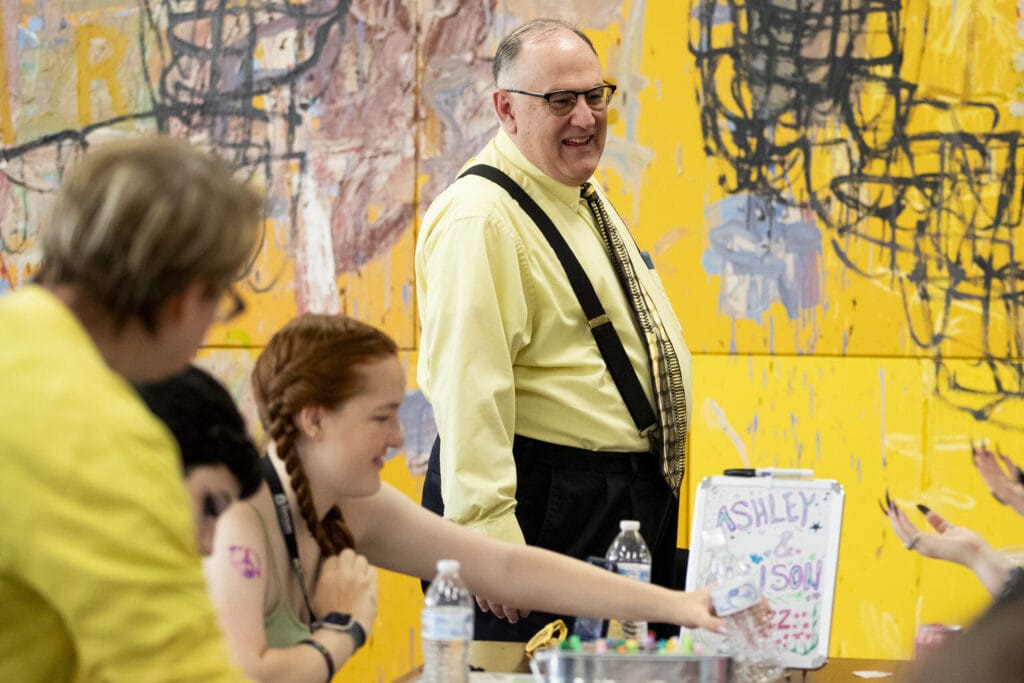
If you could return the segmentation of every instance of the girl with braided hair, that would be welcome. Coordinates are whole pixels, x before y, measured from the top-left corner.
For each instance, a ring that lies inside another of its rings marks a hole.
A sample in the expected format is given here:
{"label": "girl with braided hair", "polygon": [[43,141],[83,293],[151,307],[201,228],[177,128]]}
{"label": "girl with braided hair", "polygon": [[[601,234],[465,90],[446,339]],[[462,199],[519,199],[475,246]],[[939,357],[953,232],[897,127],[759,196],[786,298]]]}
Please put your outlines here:
{"label": "girl with braided hair", "polygon": [[[251,499],[232,506],[221,516],[207,569],[211,593],[235,656],[248,675],[259,681],[319,683],[331,677],[370,635],[376,614],[376,566],[427,580],[432,579],[439,558],[460,560],[462,578],[479,599],[522,608],[600,617],[656,621],[721,630],[721,622],[712,613],[708,588],[688,593],[637,582],[540,548],[502,542],[450,522],[425,509],[379,478],[388,450],[404,444],[398,411],[405,392],[405,373],[392,340],[373,327],[340,316],[304,314],[275,333],[253,368],[253,385],[260,418],[270,442],[264,464],[265,485]],[[290,555],[288,537],[294,540],[295,556]]]}
{"label": "girl with braided hair", "polygon": [[247,674],[260,681],[321,682],[351,656],[370,634],[376,614],[376,572],[362,555],[355,553],[353,539],[338,504],[343,497],[373,495],[380,487],[380,474],[387,449],[402,446],[403,438],[397,415],[404,394],[405,376],[397,356],[397,346],[387,335],[361,322],[338,316],[308,314],[298,317],[273,336],[253,369],[253,388],[260,419],[270,442],[263,462],[265,485],[246,504],[232,506],[219,520],[213,555],[207,564],[210,589],[234,653]]}

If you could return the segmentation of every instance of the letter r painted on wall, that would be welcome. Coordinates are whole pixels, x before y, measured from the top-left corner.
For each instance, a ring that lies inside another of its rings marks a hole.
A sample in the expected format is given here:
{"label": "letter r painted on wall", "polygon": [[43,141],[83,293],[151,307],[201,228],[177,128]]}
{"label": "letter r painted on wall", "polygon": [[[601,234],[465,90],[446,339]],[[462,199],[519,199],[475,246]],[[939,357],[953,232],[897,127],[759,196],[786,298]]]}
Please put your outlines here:
{"label": "letter r painted on wall", "polygon": [[76,42],[77,84],[77,107],[79,123],[84,126],[93,123],[91,90],[94,81],[102,81],[106,88],[114,114],[120,116],[127,112],[124,98],[117,78],[117,67],[124,57],[129,42],[127,37],[108,27],[90,24],[76,27],[75,34]]}

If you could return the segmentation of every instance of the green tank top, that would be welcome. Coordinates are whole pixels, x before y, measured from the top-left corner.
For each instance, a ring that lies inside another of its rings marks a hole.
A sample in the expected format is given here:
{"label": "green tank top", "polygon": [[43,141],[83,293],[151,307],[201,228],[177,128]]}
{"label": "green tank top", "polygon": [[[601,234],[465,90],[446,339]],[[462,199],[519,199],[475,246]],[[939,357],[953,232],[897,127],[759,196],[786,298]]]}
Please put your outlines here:
{"label": "green tank top", "polygon": [[266,644],[268,648],[288,648],[296,645],[301,641],[310,637],[310,628],[289,607],[286,600],[286,585],[285,576],[279,572],[272,554],[269,549],[271,545],[267,526],[258,510],[253,506],[256,511],[262,527],[268,552],[269,580],[276,581],[279,587],[279,601],[264,616],[264,621]]}
{"label": "green tank top", "polygon": [[283,599],[268,613],[264,615],[264,622],[267,648],[287,648],[296,645],[301,641],[310,637],[310,629],[291,611]]}

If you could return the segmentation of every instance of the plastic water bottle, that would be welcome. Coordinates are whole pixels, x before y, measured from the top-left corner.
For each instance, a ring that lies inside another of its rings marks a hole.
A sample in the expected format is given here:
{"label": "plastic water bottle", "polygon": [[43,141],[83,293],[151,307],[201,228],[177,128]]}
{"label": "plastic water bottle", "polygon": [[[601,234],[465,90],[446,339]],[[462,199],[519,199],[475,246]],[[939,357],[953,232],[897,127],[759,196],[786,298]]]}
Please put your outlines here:
{"label": "plastic water bottle", "polygon": [[[604,620],[596,617],[588,617],[580,616],[575,619],[572,634],[578,636],[582,642],[588,642],[602,639],[604,628]],[[614,565],[602,557],[590,556],[585,560],[589,563],[607,570],[614,570]]]}
{"label": "plastic water bottle", "polygon": [[437,564],[437,575],[426,593],[421,618],[422,647],[424,656],[422,683],[467,683],[469,679],[468,649],[473,636],[473,614],[472,597],[458,575],[460,564],[457,560],[440,560]]}
{"label": "plastic water bottle", "polygon": [[[651,582],[651,555],[647,545],[639,532],[640,522],[633,520],[621,520],[620,525],[620,532],[614,540],[606,553],[606,560],[613,563],[617,573],[642,582]],[[622,640],[633,639],[641,643],[645,642],[648,632],[647,621],[626,621],[610,620],[608,626],[608,638]]]}
{"label": "plastic water bottle", "polygon": [[734,658],[736,683],[772,683],[784,676],[780,653],[774,638],[771,611],[760,590],[758,576],[753,566],[730,551],[723,529],[719,527],[702,531],[702,540],[709,553],[709,581],[713,586],[711,597],[715,612],[726,622],[728,633],[723,644],[726,653]]}

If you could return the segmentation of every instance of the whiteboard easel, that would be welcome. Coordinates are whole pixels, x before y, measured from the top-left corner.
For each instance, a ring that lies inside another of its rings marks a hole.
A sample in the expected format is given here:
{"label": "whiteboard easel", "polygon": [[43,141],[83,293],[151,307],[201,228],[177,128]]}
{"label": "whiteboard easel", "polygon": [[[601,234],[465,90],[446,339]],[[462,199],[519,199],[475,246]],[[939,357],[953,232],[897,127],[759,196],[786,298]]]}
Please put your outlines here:
{"label": "whiteboard easel", "polygon": [[[783,655],[783,665],[789,668],[816,669],[827,662],[845,492],[835,480],[774,478],[770,476],[752,477],[712,476],[702,480],[697,489],[685,589],[693,590],[706,584],[709,557],[702,545],[702,530],[721,526],[732,550],[756,566],[760,572],[762,590],[773,610],[774,633]],[[717,650],[722,636],[701,629],[694,637],[709,653]]]}

